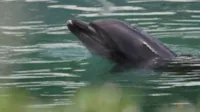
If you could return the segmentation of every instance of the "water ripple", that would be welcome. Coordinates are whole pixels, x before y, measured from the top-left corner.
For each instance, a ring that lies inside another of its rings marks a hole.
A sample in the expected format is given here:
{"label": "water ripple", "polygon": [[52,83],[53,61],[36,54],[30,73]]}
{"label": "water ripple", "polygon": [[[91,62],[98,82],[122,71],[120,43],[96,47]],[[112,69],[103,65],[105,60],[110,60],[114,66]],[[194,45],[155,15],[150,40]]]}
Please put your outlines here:
{"label": "water ripple", "polygon": [[161,18],[128,18],[124,20],[128,21],[154,21],[161,20]]}
{"label": "water ripple", "polygon": [[174,15],[177,13],[175,12],[171,12],[167,11],[165,12],[148,12],[134,13],[105,13],[101,15],[97,13],[83,14],[78,14],[79,17],[93,17],[108,16],[154,16],[158,15],[156,16],[160,15],[165,16],[170,15]]}
{"label": "water ripple", "polygon": [[61,34],[65,34],[69,33],[67,31],[67,27],[64,23],[64,25],[48,25],[40,23],[42,21],[36,22],[21,22],[22,25],[16,26],[0,26],[0,30],[1,29],[3,34],[10,35],[20,35],[22,36],[26,34],[40,34],[44,33],[49,34],[55,34],[53,35],[59,34],[57,35]]}
{"label": "water ripple", "polygon": [[145,2],[143,3],[148,2],[160,2],[158,1],[167,2],[200,2],[197,0],[147,0],[149,1],[143,0],[137,0],[131,1],[133,0],[128,0],[128,3],[138,3]]}
{"label": "water ripple", "polygon": [[[181,69],[182,72],[178,71],[172,71],[161,73],[158,76],[153,73],[149,75],[150,73],[137,72],[135,75],[133,72],[124,73],[123,75],[108,75],[111,67],[108,63],[104,65],[102,60],[91,56],[87,49],[82,45],[78,39],[69,32],[66,25],[66,21],[73,18],[88,21],[105,18],[115,18],[127,21],[128,23],[144,30],[162,41],[168,47],[178,54],[191,54],[196,56],[200,54],[199,48],[200,30],[199,24],[200,12],[198,5],[199,0],[130,0],[122,1],[112,0],[113,3],[103,0],[98,0],[94,1],[90,0],[67,1],[55,0],[0,0],[1,4],[0,32],[0,38],[2,45],[0,45],[0,65],[1,70],[11,71],[0,76],[0,88],[5,88],[13,86],[25,88],[31,91],[36,91],[40,97],[51,98],[53,103],[48,103],[33,105],[33,108],[51,107],[57,105],[63,105],[73,103],[68,99],[64,100],[63,97],[73,96],[76,91],[81,87],[98,82],[112,81],[120,84],[120,87],[126,87],[129,89],[138,88],[148,90],[144,92],[154,91],[147,95],[156,98],[173,96],[178,93],[182,95],[183,93],[172,90],[182,87],[191,87],[191,92],[195,93],[192,87],[199,87],[199,64],[195,63],[191,64],[186,62],[192,61],[188,58],[182,58],[181,67],[187,66],[192,71],[183,72],[186,68]],[[178,63],[172,62],[169,67]],[[140,74],[144,74],[143,78],[137,77],[142,75]],[[17,42],[18,38],[21,42]],[[181,59],[175,61],[180,62]],[[192,60],[197,62],[198,60]],[[102,70],[101,68],[107,68]]]}
{"label": "water ripple", "polygon": [[25,2],[46,2],[53,3],[57,3],[57,1],[55,0],[25,0]]}
{"label": "water ripple", "polygon": [[194,23],[192,22],[196,23],[200,22],[200,20],[196,19],[197,20],[193,19],[182,19],[180,20],[174,20],[172,21],[179,22],[187,22]]}
{"label": "water ripple", "polygon": [[[50,8],[59,8],[71,10],[77,10],[91,12],[98,12],[103,10],[102,7],[82,7],[75,5],[51,5],[47,7]],[[140,7],[126,6],[117,6],[119,7],[113,6],[115,7],[110,7],[108,8],[112,11],[126,11],[137,10],[141,10],[145,9]]]}

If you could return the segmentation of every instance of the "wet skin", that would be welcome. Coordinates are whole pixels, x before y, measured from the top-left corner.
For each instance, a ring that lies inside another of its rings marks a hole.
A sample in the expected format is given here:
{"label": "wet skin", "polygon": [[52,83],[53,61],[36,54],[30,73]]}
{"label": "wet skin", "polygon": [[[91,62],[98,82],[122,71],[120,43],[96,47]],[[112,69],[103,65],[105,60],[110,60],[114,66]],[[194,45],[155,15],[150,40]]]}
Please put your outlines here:
{"label": "wet skin", "polygon": [[163,65],[165,61],[163,60],[170,60],[177,56],[174,52],[173,52],[162,43],[145,32],[140,29],[130,25],[129,24],[119,20],[113,19],[101,19],[103,20],[98,20],[90,22],[86,22],[78,20],[68,20],[67,24],[68,28],[86,47],[92,54],[100,56],[110,60],[116,63],[116,68],[120,67],[124,67],[145,68],[156,68]]}

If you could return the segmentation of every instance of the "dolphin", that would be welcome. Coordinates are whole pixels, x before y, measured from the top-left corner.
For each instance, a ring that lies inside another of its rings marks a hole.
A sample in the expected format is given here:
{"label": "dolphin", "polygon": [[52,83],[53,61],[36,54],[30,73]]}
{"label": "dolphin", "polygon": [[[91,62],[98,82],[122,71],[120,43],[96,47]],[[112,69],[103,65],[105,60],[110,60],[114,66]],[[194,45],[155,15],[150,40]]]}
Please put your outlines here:
{"label": "dolphin", "polygon": [[142,30],[123,21],[115,19],[102,19],[100,20],[96,20],[91,22],[87,22],[78,20],[68,20],[67,23],[68,28],[86,47],[91,53],[92,54],[100,56],[112,61],[116,63],[116,70],[120,67],[143,68],[148,68],[153,69],[158,67],[164,65],[166,61],[164,60],[171,60],[175,57],[177,56],[177,55],[158,40]]}

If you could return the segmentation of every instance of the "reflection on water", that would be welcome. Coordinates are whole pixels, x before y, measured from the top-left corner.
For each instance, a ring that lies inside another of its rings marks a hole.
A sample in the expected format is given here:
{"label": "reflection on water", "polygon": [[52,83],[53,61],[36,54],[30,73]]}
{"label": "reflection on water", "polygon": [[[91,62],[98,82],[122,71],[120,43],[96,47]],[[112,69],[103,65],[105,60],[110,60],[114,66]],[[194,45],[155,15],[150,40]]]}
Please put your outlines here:
{"label": "reflection on water", "polygon": [[115,18],[120,19],[143,29],[166,44],[168,47],[178,54],[185,54],[200,55],[199,47],[200,15],[199,0],[128,0],[122,1],[114,0],[110,1],[90,0],[75,0],[71,1],[57,0],[0,0],[0,55],[0,63],[1,79],[0,87],[5,88],[13,86],[24,88],[31,91],[32,95],[39,97],[44,101],[41,106],[48,106],[68,104],[70,99],[63,100],[63,97],[72,96],[80,88],[89,85],[110,82],[120,84],[120,87],[127,89],[139,89],[145,93],[143,102],[145,109],[149,111],[163,104],[173,104],[189,102],[190,103],[197,103],[196,99],[199,93],[199,58],[180,57],[170,64],[165,71],[161,73],[148,70],[133,70],[116,74],[108,73],[113,64],[101,58],[92,56],[76,37],[70,33],[66,26],[66,20],[74,18],[89,21],[106,18]]}

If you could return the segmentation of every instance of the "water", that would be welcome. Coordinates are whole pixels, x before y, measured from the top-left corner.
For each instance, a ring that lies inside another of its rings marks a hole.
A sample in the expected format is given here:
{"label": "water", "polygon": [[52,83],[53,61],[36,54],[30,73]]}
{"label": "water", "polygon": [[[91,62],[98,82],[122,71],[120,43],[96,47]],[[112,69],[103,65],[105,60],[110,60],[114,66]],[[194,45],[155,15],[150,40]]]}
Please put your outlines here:
{"label": "water", "polygon": [[[172,105],[182,104],[189,108],[194,104],[196,104],[199,93],[199,72],[198,63],[189,68],[193,69],[187,71],[188,67],[184,67],[184,64],[176,71],[171,70],[170,72],[158,73],[151,71],[129,71],[124,73],[114,74],[109,72],[113,65],[112,63],[99,57],[92,56],[76,37],[69,32],[66,25],[66,21],[74,18],[87,21],[106,18],[114,18],[122,20],[143,29],[160,40],[171,49],[178,54],[185,54],[200,55],[200,48],[199,44],[200,38],[200,7],[199,9],[200,2],[197,0],[114,0],[107,1],[103,0],[73,0],[69,1],[63,0],[0,0],[0,58],[0,69],[1,73],[0,80],[0,87],[5,88],[13,86],[28,89],[33,96],[40,98],[42,102],[33,106],[40,107],[71,104],[71,101],[67,98],[74,95],[79,88],[94,84],[99,84],[107,82],[117,83],[120,87],[132,90],[137,89],[145,93],[143,102],[144,110],[150,111],[165,104]],[[187,60],[185,58],[181,60]],[[187,63],[187,61],[181,63]]]}

